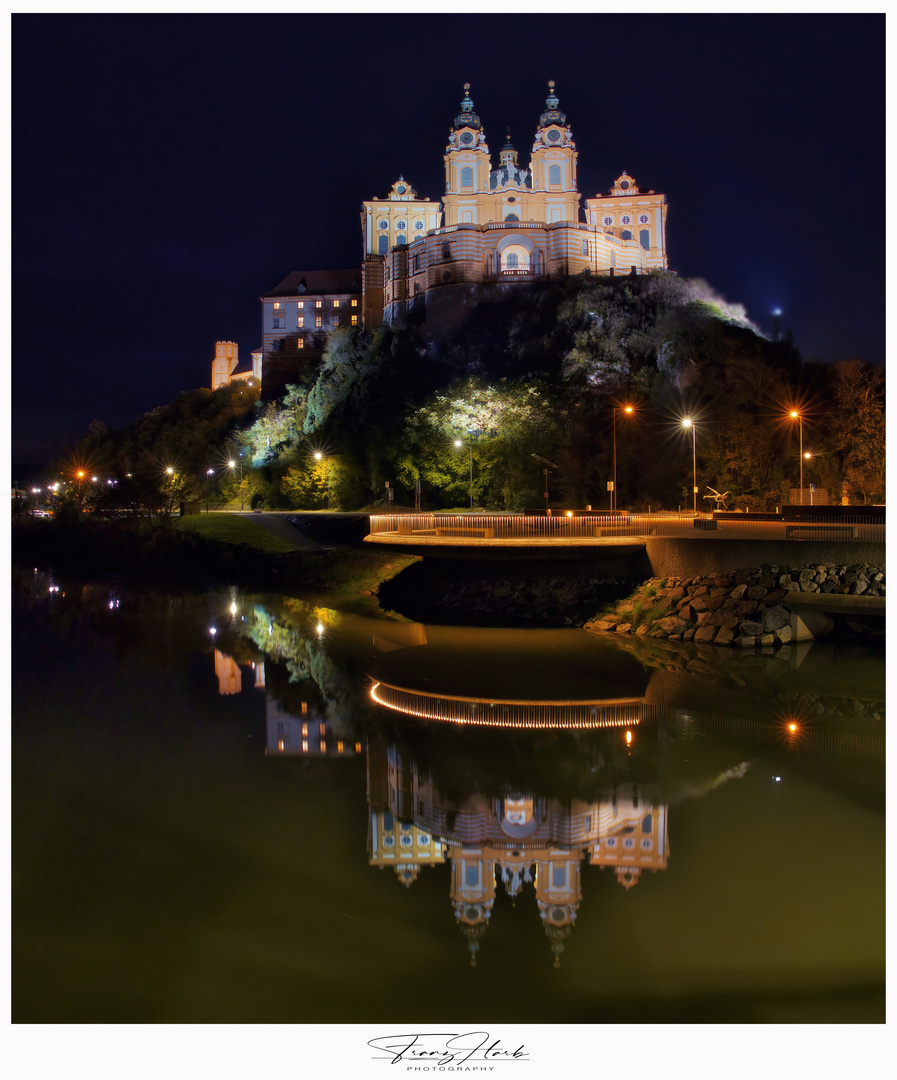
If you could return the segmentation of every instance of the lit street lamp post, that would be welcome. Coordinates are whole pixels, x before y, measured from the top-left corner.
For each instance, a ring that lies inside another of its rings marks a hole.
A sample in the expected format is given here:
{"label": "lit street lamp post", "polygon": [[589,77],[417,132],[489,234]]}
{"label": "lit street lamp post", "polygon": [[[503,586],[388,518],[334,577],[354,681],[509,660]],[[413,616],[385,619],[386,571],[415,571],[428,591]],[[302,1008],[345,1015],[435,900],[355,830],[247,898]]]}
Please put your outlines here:
{"label": "lit street lamp post", "polygon": [[690,418],[686,418],[682,420],[682,426],[691,429],[693,437],[693,494],[694,504],[693,508],[696,516],[697,510],[697,492],[698,490],[696,480],[696,423]]}
{"label": "lit street lamp post", "polygon": [[[468,438],[469,460],[470,509],[474,509],[473,484],[472,451],[472,432],[468,432]],[[459,448],[465,445],[461,439],[455,439],[455,446]]]}
{"label": "lit street lamp post", "polygon": [[[331,508],[331,500],[329,484],[329,465],[325,471],[325,487],[327,495],[328,507],[329,511]],[[319,463],[325,460],[325,455],[320,451],[314,451],[314,459]]]}
{"label": "lit street lamp post", "polygon": [[210,479],[214,472],[214,468],[208,468],[206,472],[206,513],[209,514],[209,493]]}
{"label": "lit street lamp post", "polygon": [[238,467],[240,474],[240,483],[241,505],[241,512],[243,512],[244,506],[243,477],[242,463],[238,463],[231,459],[228,463],[228,467],[232,470]]}
{"label": "lit street lamp post", "polygon": [[633,413],[633,406],[628,405],[623,407],[613,407],[613,486],[611,504],[610,510],[616,511],[617,507],[617,468],[616,445],[616,415],[617,411],[622,411],[628,414]]}
{"label": "lit street lamp post", "polygon": [[802,448],[802,416],[800,412],[793,409],[790,413],[790,418],[798,420],[799,428],[799,464],[800,468],[799,475],[799,493],[800,505],[803,505],[803,464],[804,456]]}

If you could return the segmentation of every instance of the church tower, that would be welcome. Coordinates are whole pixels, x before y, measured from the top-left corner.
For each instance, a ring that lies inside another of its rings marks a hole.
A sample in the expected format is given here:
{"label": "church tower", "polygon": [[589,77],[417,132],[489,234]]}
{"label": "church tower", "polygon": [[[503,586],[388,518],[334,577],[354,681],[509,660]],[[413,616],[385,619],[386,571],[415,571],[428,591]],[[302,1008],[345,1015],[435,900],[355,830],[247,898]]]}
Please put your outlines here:
{"label": "church tower", "polygon": [[546,106],[540,117],[533,146],[530,166],[533,193],[540,196],[537,201],[544,208],[544,215],[537,219],[550,224],[557,221],[578,222],[580,218],[580,195],[577,189],[577,154],[570,127],[566,122],[566,116],[560,109],[554,81],[550,80]]}
{"label": "church tower", "polygon": [[479,224],[479,205],[478,194],[488,191],[491,166],[490,154],[480,119],[474,110],[474,104],[469,94],[470,84],[466,83],[464,87],[465,94],[459,114],[455,117],[444,155],[446,175],[446,187],[443,201],[446,226],[468,223]]}

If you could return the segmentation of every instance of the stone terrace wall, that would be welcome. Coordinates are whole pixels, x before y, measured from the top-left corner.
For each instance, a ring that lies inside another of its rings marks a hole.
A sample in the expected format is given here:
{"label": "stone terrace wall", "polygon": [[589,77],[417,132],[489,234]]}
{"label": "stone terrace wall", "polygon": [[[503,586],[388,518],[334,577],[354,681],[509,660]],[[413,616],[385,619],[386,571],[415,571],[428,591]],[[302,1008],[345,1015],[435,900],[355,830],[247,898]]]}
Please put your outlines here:
{"label": "stone terrace wall", "polygon": [[[653,578],[646,582],[630,597],[617,603],[614,609],[584,624],[588,630],[633,634],[679,641],[745,647],[784,645],[791,640],[790,613],[787,602],[788,594],[793,591],[885,596],[885,576],[883,567],[856,563],[837,566],[820,564],[800,567],[769,565],[690,578],[675,577]],[[870,633],[869,628],[847,621],[847,627],[858,633]]]}

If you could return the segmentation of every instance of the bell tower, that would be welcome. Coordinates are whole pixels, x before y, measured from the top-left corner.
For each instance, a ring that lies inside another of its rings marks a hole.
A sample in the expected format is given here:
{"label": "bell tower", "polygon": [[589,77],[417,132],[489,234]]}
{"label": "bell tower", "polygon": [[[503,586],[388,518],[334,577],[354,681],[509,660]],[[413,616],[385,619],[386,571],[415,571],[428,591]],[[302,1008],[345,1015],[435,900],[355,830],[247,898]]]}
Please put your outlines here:
{"label": "bell tower", "polygon": [[546,106],[540,117],[533,144],[531,162],[532,190],[541,194],[544,200],[545,214],[543,220],[550,224],[558,221],[579,222],[580,195],[577,188],[577,154],[570,127],[567,123],[565,114],[559,109],[559,100],[555,92],[555,80],[550,80]]}
{"label": "bell tower", "polygon": [[469,93],[471,84],[465,83],[463,100],[450,132],[444,156],[446,175],[446,186],[444,200],[445,226],[467,223],[479,223],[479,195],[488,191],[491,167],[490,153],[480,119],[474,110],[474,105]]}

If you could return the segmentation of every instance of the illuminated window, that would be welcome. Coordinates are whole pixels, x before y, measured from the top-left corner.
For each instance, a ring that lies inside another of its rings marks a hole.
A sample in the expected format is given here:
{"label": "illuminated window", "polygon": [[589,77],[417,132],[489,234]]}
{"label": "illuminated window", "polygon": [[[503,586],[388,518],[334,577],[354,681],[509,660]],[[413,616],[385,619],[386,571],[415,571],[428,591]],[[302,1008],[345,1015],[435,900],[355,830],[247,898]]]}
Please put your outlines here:
{"label": "illuminated window", "polygon": [[278,740],[277,748],[278,746],[278,751],[283,751],[284,749],[284,741],[285,740],[282,739]]}
{"label": "illuminated window", "polygon": [[308,751],[309,745],[307,740],[303,740],[302,743],[302,752],[307,753]]}
{"label": "illuminated window", "polygon": [[303,738],[308,736],[308,727],[307,723],[303,723],[301,727],[301,734]]}
{"label": "illuminated window", "polygon": [[315,318],[315,324],[316,328],[318,328],[322,326],[322,316],[318,315]]}
{"label": "illuminated window", "polygon": [[355,747],[355,752],[357,753],[361,753],[362,747],[360,742],[356,742]]}
{"label": "illuminated window", "polygon": [[351,306],[353,307],[357,307],[358,303],[357,299],[352,299],[351,302]]}
{"label": "illuminated window", "polygon": [[355,326],[358,322],[358,318],[357,315],[352,315],[351,318],[351,325]]}
{"label": "illuminated window", "polygon": [[301,704],[301,715],[306,716],[308,711],[308,707],[307,702],[303,701]]}
{"label": "illuminated window", "polygon": [[316,300],[315,305],[316,309],[321,309],[324,303],[320,300]]}
{"label": "illuminated window", "polygon": [[304,315],[301,314],[297,316],[297,328],[304,328]]}
{"label": "illuminated window", "polygon": [[272,305],[275,311],[279,311],[280,310],[282,306],[280,302],[276,302]]}
{"label": "illuminated window", "polygon": [[319,722],[319,735],[324,736],[326,733],[326,724],[323,722]]}
{"label": "illuminated window", "polygon": [[339,299],[334,299],[332,302],[334,308],[339,308],[340,304],[341,303]]}
{"label": "illuminated window", "polygon": [[337,750],[340,755],[344,752],[344,744],[341,739],[337,744]]}
{"label": "illuminated window", "polygon": [[326,741],[323,739],[321,739],[319,744],[320,752],[325,754],[326,750]]}
{"label": "illuminated window", "polygon": [[304,339],[300,338],[298,338],[296,344],[297,349],[304,349]]}

